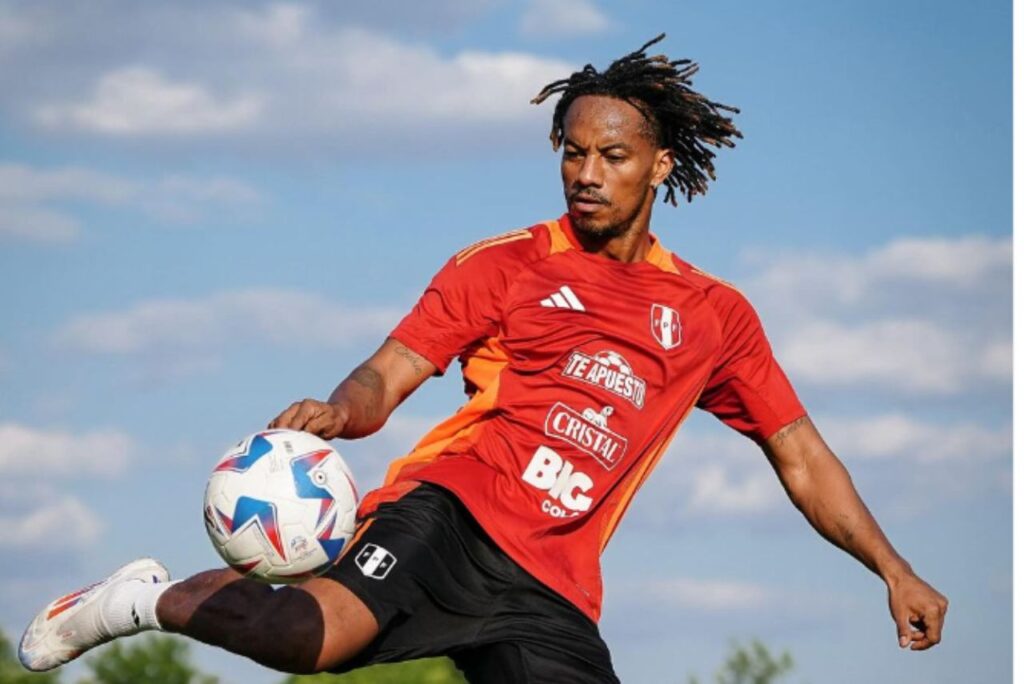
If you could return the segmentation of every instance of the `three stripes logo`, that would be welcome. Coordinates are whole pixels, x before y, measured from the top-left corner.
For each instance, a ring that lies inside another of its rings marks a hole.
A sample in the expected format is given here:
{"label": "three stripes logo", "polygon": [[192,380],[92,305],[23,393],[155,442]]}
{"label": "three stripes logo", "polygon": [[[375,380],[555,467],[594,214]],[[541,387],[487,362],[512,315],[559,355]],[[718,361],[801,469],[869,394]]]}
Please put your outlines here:
{"label": "three stripes logo", "polygon": [[551,308],[569,309],[582,312],[587,311],[578,298],[568,285],[563,285],[554,293],[540,301],[541,306]]}

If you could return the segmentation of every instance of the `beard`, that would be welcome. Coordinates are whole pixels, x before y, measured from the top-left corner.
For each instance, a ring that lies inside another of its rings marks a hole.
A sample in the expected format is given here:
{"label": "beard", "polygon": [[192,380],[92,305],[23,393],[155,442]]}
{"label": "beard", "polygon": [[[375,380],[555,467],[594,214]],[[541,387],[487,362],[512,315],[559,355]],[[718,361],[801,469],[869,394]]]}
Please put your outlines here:
{"label": "beard", "polygon": [[611,216],[600,218],[586,214],[570,214],[573,225],[582,236],[592,241],[604,242],[625,235],[631,228],[643,208],[642,202],[631,209],[625,216],[613,211],[611,205],[605,205],[605,210],[600,213],[611,212]]}
{"label": "beard", "polygon": [[591,239],[598,240],[604,240],[619,237],[625,233],[629,224],[625,222],[613,222],[608,220],[602,221],[593,217],[583,215],[572,217],[572,222],[575,228],[582,234]]}

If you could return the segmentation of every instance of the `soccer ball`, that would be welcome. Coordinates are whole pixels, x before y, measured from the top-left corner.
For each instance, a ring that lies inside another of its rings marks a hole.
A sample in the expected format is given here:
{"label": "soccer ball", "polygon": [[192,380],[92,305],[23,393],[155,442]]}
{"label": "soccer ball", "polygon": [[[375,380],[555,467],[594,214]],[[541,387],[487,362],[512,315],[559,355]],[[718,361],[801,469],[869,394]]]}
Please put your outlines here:
{"label": "soccer ball", "polygon": [[207,484],[204,505],[205,526],[216,551],[233,568],[251,578],[271,583],[294,583],[320,574],[336,561],[354,530],[358,496],[352,473],[342,458],[328,443],[309,433],[290,430],[267,430],[249,436],[230,449],[218,462]]}
{"label": "soccer ball", "polygon": [[596,362],[619,372],[627,376],[632,376],[633,372],[628,362],[622,355],[614,351],[609,350],[605,350],[594,353],[594,358]]}

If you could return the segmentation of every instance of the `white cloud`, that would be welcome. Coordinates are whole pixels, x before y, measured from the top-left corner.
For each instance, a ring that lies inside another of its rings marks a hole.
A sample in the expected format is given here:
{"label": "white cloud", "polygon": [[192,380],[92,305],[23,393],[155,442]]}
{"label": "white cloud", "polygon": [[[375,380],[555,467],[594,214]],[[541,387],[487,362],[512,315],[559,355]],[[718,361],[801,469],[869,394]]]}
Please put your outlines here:
{"label": "white cloud", "polygon": [[531,0],[524,13],[519,27],[524,34],[539,36],[565,36],[594,35],[605,31],[610,26],[610,21],[591,0],[561,0],[554,2],[547,0]]}
{"label": "white cloud", "polygon": [[309,29],[309,21],[313,13],[312,8],[294,4],[277,3],[268,5],[263,11],[243,11],[237,15],[237,28],[242,35],[247,35],[255,41],[271,45],[277,48],[287,48],[297,45],[302,37]]}
{"label": "white cloud", "polygon": [[[523,53],[507,52],[500,53],[466,50],[446,58],[429,46],[403,43],[389,37],[350,27],[330,34],[315,30],[303,36],[301,50],[280,55],[279,81],[273,85],[274,113],[282,125],[287,119],[315,129],[320,134],[352,140],[353,133],[364,137],[370,129],[389,133],[380,143],[395,135],[405,140],[426,133],[434,137],[465,130],[466,125],[494,126],[544,118],[544,112],[528,103],[531,97],[546,83],[567,73],[568,64]],[[372,61],[364,57],[373,53]]]}
{"label": "white cloud", "polygon": [[223,177],[200,178],[171,175],[152,180],[143,180],[118,176],[80,167],[38,168],[16,163],[0,163],[0,236],[40,242],[61,243],[75,239],[81,231],[80,223],[63,205],[70,201],[140,211],[161,221],[175,223],[193,222],[215,211],[222,216],[224,210],[236,210],[258,203],[260,198],[253,188],[235,179]]}
{"label": "white cloud", "polygon": [[[990,425],[964,420],[922,419],[901,411],[859,416],[828,415],[812,417],[827,444],[847,466],[867,478],[878,501],[891,508],[907,509],[906,502],[913,501],[914,515],[953,499],[965,499],[1002,490],[1002,472],[1011,461],[1012,429],[1009,421]],[[685,525],[691,518],[712,518],[761,521],[768,515],[793,509],[773,469],[756,445],[725,427],[714,423],[712,417],[703,414],[690,418],[692,422],[673,443],[638,498],[635,510],[629,515],[644,523],[659,526]]]}
{"label": "white cloud", "polygon": [[866,261],[869,272],[880,278],[896,280],[913,280],[964,287],[975,285],[989,277],[994,272],[1011,268],[1012,261],[1012,247],[1010,238],[995,238],[987,236],[969,235],[950,239],[908,238],[898,239],[869,254]]}
{"label": "white cloud", "polygon": [[762,256],[753,260],[754,275],[743,284],[759,308],[782,365],[801,387],[805,383],[829,386],[872,386],[888,393],[951,396],[997,384],[1008,384],[1011,377],[1010,291],[1012,264],[1010,238],[974,235],[949,238],[900,238],[860,255],[794,254],[768,259]]}
{"label": "white cloud", "polygon": [[103,526],[95,513],[74,497],[53,495],[38,502],[34,508],[18,513],[0,513],[0,548],[15,549],[52,548],[55,542],[65,547],[81,548],[89,546],[97,540]]}
{"label": "white cloud", "polygon": [[902,414],[893,413],[863,418],[825,419],[819,421],[822,434],[836,452],[846,459],[899,459],[922,463],[933,463],[958,461],[975,465],[1009,455],[1011,450],[1011,429],[1009,425],[994,428],[966,422],[927,422]]}
{"label": "white cloud", "polygon": [[42,430],[10,422],[0,424],[0,475],[30,474],[48,477],[75,477],[91,475],[108,476],[118,475],[126,468],[134,446],[133,440],[125,433],[115,430],[90,430],[77,433],[59,430]]}
{"label": "white cloud", "polygon": [[[1001,360],[997,352],[988,357],[986,349],[976,351],[972,342],[955,331],[921,319],[895,319],[845,325],[825,320],[798,326],[784,334],[779,352],[787,371],[796,378],[829,385],[850,385],[873,383],[904,392],[939,394],[952,394],[965,388],[980,374],[990,377],[999,375],[998,364]],[[1005,370],[1008,380],[1009,366]]]}
{"label": "white cloud", "polygon": [[778,601],[773,592],[762,586],[754,583],[720,580],[708,580],[685,577],[647,582],[644,592],[648,598],[675,608],[683,608],[712,613],[742,611],[756,611]]}
{"label": "white cloud", "polygon": [[994,341],[980,351],[978,371],[984,376],[1000,380],[1007,380],[1012,378],[1013,358],[1013,350],[1012,341],[1008,339],[1004,341]]}
{"label": "white cloud", "polygon": [[943,288],[931,291],[933,295],[950,288],[962,290],[983,286],[1008,276],[1012,265],[1012,246],[1010,238],[981,235],[967,235],[955,237],[898,238],[858,256],[822,253],[796,253],[767,257],[762,254],[746,256],[746,260],[757,270],[757,274],[748,280],[751,292],[770,292],[774,298],[789,296],[791,305],[801,309],[807,306],[824,307],[872,302],[905,294],[894,288],[917,284]]}
{"label": "white cloud", "polygon": [[392,415],[379,433],[396,448],[396,453],[411,450],[416,443],[432,429],[449,416],[442,416],[431,417],[412,415],[408,415],[400,412]]}
{"label": "white cloud", "polygon": [[731,474],[725,466],[720,464],[706,464],[695,469],[688,506],[691,511],[712,514],[751,514],[775,508],[785,499],[781,492],[777,478],[767,469],[752,472]]}
{"label": "white cloud", "polygon": [[[124,29],[112,35],[113,45],[97,45],[86,27],[95,17],[51,12],[35,19],[56,36],[45,44],[19,53],[15,63],[30,65],[38,75],[30,89],[0,65],[0,86],[7,87],[7,106],[50,132],[77,132],[128,138],[173,139],[176,144],[191,136],[208,143],[215,136],[246,152],[305,153],[327,149],[384,148],[406,152],[411,146],[465,149],[479,141],[507,145],[515,138],[542,125],[551,110],[530,105],[529,100],[542,86],[575,70],[566,62],[527,53],[469,49],[447,54],[425,43],[398,39],[339,15],[340,9],[288,3],[273,3],[261,6],[194,5],[174,11],[146,4],[117,16]],[[484,3],[451,3],[453,12],[477,12]],[[130,27],[147,27],[159,22],[162,31],[146,30],[144,44]],[[591,13],[584,24],[591,27],[600,15]],[[78,58],[73,69],[67,68],[68,54]]]}
{"label": "white cloud", "polygon": [[381,483],[391,462],[409,453],[417,442],[435,426],[448,416],[429,417],[408,414],[404,407],[400,407],[389,419],[381,430],[367,438],[351,441],[335,442],[334,446],[338,449],[353,470],[360,492],[364,494]]}
{"label": "white cloud", "polygon": [[251,289],[218,293],[195,299],[161,299],[145,301],[126,310],[75,316],[55,334],[59,346],[87,353],[142,356],[154,354],[176,358],[180,362],[222,352],[230,344],[236,347],[249,343],[267,343],[295,348],[336,348],[365,337],[376,337],[382,340],[402,315],[397,309],[363,309],[347,308],[315,294],[297,291],[270,289]]}
{"label": "white cloud", "polygon": [[37,202],[56,199],[61,200],[86,200],[109,205],[125,204],[138,192],[138,185],[134,181],[83,168],[73,167],[42,169],[14,163],[0,163],[0,200],[7,202]]}
{"label": "white cloud", "polygon": [[75,218],[60,212],[38,207],[24,206],[12,206],[0,204],[0,237],[44,243],[65,243],[73,241],[80,234],[80,224]]}
{"label": "white cloud", "polygon": [[721,616],[732,622],[739,615],[754,617],[769,614],[778,619],[808,621],[834,620],[848,614],[857,604],[856,598],[832,591],[822,591],[806,587],[792,588],[742,580],[678,576],[646,579],[641,582],[624,577],[607,586],[606,615],[614,613],[630,622],[640,619],[642,624],[668,616],[699,614],[706,618]]}
{"label": "white cloud", "polygon": [[250,94],[219,100],[214,97],[201,84],[185,82],[176,83],[168,80],[155,70],[144,67],[124,67],[101,76],[90,100],[78,103],[52,104],[40,107],[34,115],[38,123],[50,128],[69,128],[115,135],[200,134],[234,130],[253,124],[262,113],[262,100],[257,96]]}

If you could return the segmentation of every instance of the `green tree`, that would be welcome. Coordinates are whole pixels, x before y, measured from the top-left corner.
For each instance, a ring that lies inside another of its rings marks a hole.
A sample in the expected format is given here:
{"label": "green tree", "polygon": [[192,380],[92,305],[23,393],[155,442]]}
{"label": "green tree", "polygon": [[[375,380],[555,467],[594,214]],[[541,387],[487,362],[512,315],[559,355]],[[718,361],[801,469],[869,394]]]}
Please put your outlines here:
{"label": "green tree", "polygon": [[303,676],[293,675],[284,680],[283,684],[466,684],[466,681],[450,659],[446,658],[431,658],[386,665],[377,665],[359,669],[343,675],[320,674]]}
{"label": "green tree", "polygon": [[55,672],[39,673],[32,673],[25,670],[16,657],[14,647],[4,634],[0,630],[0,683],[5,684],[59,684],[59,674]]}
{"label": "green tree", "polygon": [[[715,684],[781,684],[785,675],[794,669],[794,660],[787,650],[775,657],[763,643],[755,639],[746,647],[733,642],[729,655],[715,676]],[[689,684],[699,684],[698,678],[690,676]]]}
{"label": "green tree", "polygon": [[144,638],[128,642],[116,641],[101,649],[93,656],[86,659],[86,666],[91,672],[91,676],[81,680],[78,684],[217,684],[217,678],[200,672],[191,662],[189,655],[190,645],[180,638],[166,635],[149,635]]}

